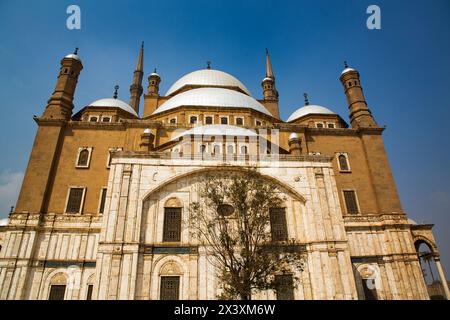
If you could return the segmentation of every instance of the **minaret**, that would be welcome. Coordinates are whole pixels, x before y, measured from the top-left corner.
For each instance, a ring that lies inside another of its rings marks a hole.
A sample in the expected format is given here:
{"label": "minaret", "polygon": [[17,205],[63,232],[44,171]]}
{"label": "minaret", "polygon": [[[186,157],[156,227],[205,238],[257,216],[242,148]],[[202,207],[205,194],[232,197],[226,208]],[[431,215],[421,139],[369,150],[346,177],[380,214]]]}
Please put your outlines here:
{"label": "minaret", "polygon": [[360,81],[360,76],[358,71],[348,66],[346,60],[344,63],[345,68],[342,73],[340,77],[340,81],[342,82],[347,99],[349,110],[350,121],[353,128],[364,127],[378,127],[372,115],[370,110],[367,105],[363,92]]}
{"label": "minaret", "polygon": [[279,118],[278,101],[278,91],[276,90],[275,79],[269,53],[267,48],[266,51],[266,75],[262,82],[263,93],[265,105],[267,109],[271,112],[274,117]]}
{"label": "minaret", "polygon": [[139,114],[139,110],[140,98],[143,92],[142,82],[143,76],[143,60],[144,46],[144,42],[142,42],[141,49],[140,47],[136,68],[133,77],[133,81],[130,87],[130,106],[135,110],[137,114]]}
{"label": "minaret", "polygon": [[153,72],[149,75],[148,80],[149,85],[148,86],[148,95],[157,96],[159,96],[159,85],[161,81],[161,79],[158,73],[156,67]]}
{"label": "minaret", "polygon": [[81,60],[78,55],[78,48],[76,48],[74,53],[66,56],[61,60],[61,66],[55,89],[49,100],[46,108],[41,118],[47,119],[70,120],[72,115],[73,105],[73,101],[79,75],[83,67]]}

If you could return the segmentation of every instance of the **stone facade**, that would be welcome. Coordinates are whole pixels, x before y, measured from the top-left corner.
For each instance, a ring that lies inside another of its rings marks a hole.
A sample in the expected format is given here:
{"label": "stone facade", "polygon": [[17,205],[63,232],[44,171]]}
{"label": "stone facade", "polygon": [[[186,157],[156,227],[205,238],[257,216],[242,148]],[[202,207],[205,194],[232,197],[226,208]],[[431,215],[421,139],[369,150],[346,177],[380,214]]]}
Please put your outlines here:
{"label": "stone facade", "polygon": [[[72,102],[82,65],[78,55],[67,55],[62,61],[56,88],[42,116],[35,118],[38,129],[18,201],[7,226],[0,227],[0,299],[49,299],[52,287],[65,286],[64,299],[160,299],[161,279],[166,276],[179,276],[178,295],[179,299],[216,299],[220,286],[203,247],[190,236],[189,204],[199,198],[195,189],[200,178],[211,171],[233,172],[253,167],[266,179],[276,183],[284,194],[288,235],[306,247],[305,269],[296,275],[300,280],[294,290],[294,299],[368,299],[367,283],[372,283],[376,299],[429,299],[416,250],[419,240],[429,244],[439,262],[439,254],[429,225],[418,225],[409,221],[402,209],[382,141],[383,128],[378,127],[365,101],[358,72],[347,67],[340,78],[349,104],[351,128],[339,115],[305,103],[302,116],[286,122],[279,118],[278,93],[268,54],[266,76],[262,83],[264,99],[254,100],[238,80],[208,68],[163,96],[159,94],[160,76],[154,72],[149,77],[148,93],[144,95],[143,117],[139,117],[139,102],[142,90],[143,52],[141,47],[131,89],[130,106],[117,99],[104,99],[83,108],[74,115]],[[174,206],[182,210],[181,242],[173,243],[163,242],[164,210]],[[210,87],[214,94],[196,102],[184,101],[165,111],[165,104],[181,99],[182,93]],[[69,212],[70,188],[83,190],[78,212]],[[275,291],[255,292],[255,299],[276,299]],[[354,192],[356,208],[351,208],[344,195],[346,191]],[[85,162],[79,160],[82,149],[89,155]],[[233,104],[234,98],[249,103]]]}

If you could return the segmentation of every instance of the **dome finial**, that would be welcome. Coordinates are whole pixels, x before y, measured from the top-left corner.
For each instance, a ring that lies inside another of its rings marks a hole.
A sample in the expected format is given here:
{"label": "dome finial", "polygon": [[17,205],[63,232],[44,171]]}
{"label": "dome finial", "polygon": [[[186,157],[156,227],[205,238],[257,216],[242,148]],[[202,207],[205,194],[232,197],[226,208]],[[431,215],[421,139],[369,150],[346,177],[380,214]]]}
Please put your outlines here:
{"label": "dome finial", "polygon": [[210,70],[211,68],[211,61],[207,61],[207,69]]}
{"label": "dome finial", "polygon": [[117,85],[113,88],[115,89],[113,98],[116,99],[118,98],[118,95],[119,85]]}
{"label": "dome finial", "polygon": [[156,73],[157,73],[157,68],[155,67],[153,72]]}
{"label": "dome finial", "polygon": [[79,48],[77,47],[76,46],[74,53],[76,56],[78,53]]}
{"label": "dome finial", "polygon": [[309,103],[308,94],[306,93],[303,94],[304,98],[305,106],[309,105]]}
{"label": "dome finial", "polygon": [[142,50],[144,47],[144,41],[142,41],[141,46]]}
{"label": "dome finial", "polygon": [[345,59],[344,64],[345,69],[346,68],[349,68],[347,61]]}

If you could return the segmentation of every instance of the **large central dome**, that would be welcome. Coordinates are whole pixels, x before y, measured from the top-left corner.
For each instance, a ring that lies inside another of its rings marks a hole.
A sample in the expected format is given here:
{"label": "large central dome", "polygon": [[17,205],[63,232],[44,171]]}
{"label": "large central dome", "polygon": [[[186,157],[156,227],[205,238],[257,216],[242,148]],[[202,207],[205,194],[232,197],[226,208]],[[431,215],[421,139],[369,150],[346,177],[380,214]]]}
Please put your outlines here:
{"label": "large central dome", "polygon": [[215,87],[230,88],[234,88],[238,89],[251,97],[251,94],[247,88],[235,77],[227,73],[217,70],[209,69],[205,69],[192,72],[182,77],[171,86],[165,95],[167,96],[171,95],[184,87],[188,86],[197,87]]}
{"label": "large central dome", "polygon": [[206,107],[244,108],[249,108],[265,114],[271,116],[270,112],[260,103],[252,97],[234,90],[219,88],[196,88],[198,89],[193,89],[183,92],[172,97],[155,110],[153,114],[156,114],[183,106]]}

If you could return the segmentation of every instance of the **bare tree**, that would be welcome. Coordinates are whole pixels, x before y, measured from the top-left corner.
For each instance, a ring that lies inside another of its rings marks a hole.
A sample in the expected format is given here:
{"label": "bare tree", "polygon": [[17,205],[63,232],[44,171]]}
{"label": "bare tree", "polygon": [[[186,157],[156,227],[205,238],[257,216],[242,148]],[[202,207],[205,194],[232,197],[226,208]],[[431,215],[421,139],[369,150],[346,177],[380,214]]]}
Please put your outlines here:
{"label": "bare tree", "polygon": [[276,289],[275,275],[290,273],[303,268],[302,248],[293,240],[281,242],[272,241],[270,225],[270,209],[283,207],[285,199],[277,185],[269,181],[253,169],[244,171],[229,171],[210,174],[200,181],[198,187],[199,201],[191,203],[191,231],[206,248],[209,260],[217,268],[219,280],[223,286],[223,294],[218,298],[250,300],[253,290]]}

